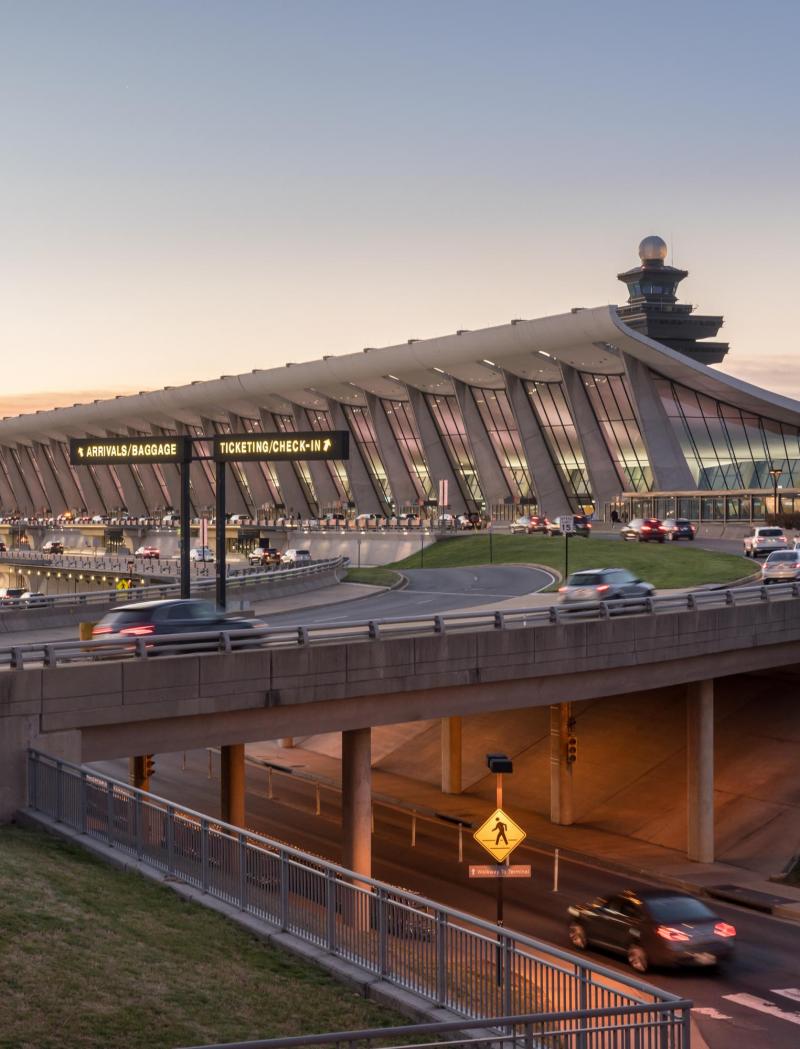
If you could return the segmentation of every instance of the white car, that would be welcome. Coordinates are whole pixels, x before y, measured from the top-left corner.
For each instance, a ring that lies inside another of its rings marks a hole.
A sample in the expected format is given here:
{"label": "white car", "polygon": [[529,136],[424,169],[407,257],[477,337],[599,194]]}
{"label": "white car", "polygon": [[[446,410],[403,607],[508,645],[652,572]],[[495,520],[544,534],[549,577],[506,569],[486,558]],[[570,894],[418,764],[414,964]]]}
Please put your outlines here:
{"label": "white car", "polygon": [[189,561],[213,563],[215,559],[213,553],[209,547],[203,546],[192,548],[189,553]]}
{"label": "white car", "polygon": [[788,541],[782,528],[775,526],[761,526],[752,528],[750,534],[743,539],[744,556],[755,558],[770,553],[775,550],[788,549]]}
{"label": "white car", "polygon": [[762,582],[765,584],[781,582],[793,582],[800,579],[800,549],[777,550],[770,553],[762,567]]}
{"label": "white car", "polygon": [[285,551],[281,557],[281,563],[288,565],[296,565],[309,564],[313,561],[310,551],[305,549],[298,549],[290,548]]}

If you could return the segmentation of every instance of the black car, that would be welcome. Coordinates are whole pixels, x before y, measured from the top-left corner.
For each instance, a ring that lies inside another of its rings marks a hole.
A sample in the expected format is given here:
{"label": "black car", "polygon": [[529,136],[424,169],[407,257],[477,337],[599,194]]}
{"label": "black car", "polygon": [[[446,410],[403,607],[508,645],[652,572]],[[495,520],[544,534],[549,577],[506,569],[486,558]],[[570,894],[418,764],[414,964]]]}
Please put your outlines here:
{"label": "black car", "polygon": [[655,541],[663,544],[667,537],[667,532],[662,520],[650,518],[648,519],[634,519],[622,526],[620,533],[622,539],[642,542]]}
{"label": "black car", "polygon": [[583,951],[589,946],[597,946],[625,955],[632,968],[643,974],[651,966],[711,966],[726,961],[733,953],[736,934],[735,927],[719,918],[705,903],[688,894],[670,890],[648,890],[640,892],[627,891],[609,898],[600,897],[591,903],[569,907],[569,938],[573,947]]}
{"label": "black car", "polygon": [[253,629],[253,621],[228,617],[209,602],[195,599],[170,599],[120,605],[112,609],[93,627],[92,638],[140,637],[220,630],[240,631]]}
{"label": "black car", "polygon": [[670,540],[675,541],[682,539],[693,541],[695,537],[696,528],[687,518],[668,518],[663,520],[663,525]]}

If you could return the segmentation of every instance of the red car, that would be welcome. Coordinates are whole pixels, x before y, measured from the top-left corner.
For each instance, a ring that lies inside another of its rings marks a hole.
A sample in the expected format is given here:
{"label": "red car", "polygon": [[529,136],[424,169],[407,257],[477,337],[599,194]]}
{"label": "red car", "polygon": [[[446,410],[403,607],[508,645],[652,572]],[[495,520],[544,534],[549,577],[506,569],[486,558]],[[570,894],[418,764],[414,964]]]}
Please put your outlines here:
{"label": "red car", "polygon": [[140,546],[135,552],[135,556],[144,559],[160,559],[160,550],[154,546]]}

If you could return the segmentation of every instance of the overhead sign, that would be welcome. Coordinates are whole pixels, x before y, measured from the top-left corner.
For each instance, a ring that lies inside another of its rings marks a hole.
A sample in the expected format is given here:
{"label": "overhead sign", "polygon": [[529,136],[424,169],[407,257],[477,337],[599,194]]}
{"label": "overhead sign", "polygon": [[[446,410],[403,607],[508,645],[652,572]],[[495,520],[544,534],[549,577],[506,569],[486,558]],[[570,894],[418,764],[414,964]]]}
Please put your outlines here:
{"label": "overhead sign", "polygon": [[469,878],[530,878],[532,875],[531,865],[522,865],[489,864],[485,865],[469,865]]}
{"label": "overhead sign", "polygon": [[188,461],[191,446],[184,436],[153,436],[149,437],[70,438],[70,464],[75,465],[163,463],[182,463]]}
{"label": "overhead sign", "polygon": [[560,515],[559,522],[560,531],[564,534],[571,534],[575,532],[574,519],[574,515]]}
{"label": "overhead sign", "polygon": [[513,821],[503,810],[498,808],[475,832],[473,837],[492,857],[496,863],[502,863],[526,837],[526,832]]}
{"label": "overhead sign", "polygon": [[345,460],[349,458],[349,431],[331,430],[287,433],[259,434],[220,435],[214,438],[214,459],[218,461],[260,461]]}

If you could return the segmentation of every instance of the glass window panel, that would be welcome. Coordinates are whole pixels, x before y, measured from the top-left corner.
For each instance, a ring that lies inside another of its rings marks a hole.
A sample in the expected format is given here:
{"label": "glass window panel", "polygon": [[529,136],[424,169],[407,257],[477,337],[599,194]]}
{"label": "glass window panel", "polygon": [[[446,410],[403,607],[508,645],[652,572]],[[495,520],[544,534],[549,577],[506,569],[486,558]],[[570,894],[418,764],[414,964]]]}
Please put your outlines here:
{"label": "glass window panel", "polygon": [[464,498],[476,507],[484,502],[463,421],[455,396],[426,394],[425,396],[438,431],[449,458]]}
{"label": "glass window panel", "polygon": [[391,505],[393,500],[387,474],[380,455],[373,423],[367,407],[343,405],[343,409],[350,429],[362,454],[362,458],[366,466],[374,488],[378,494],[387,505]]}
{"label": "glass window panel", "polygon": [[383,399],[382,405],[404,461],[406,468],[419,500],[428,500],[434,498],[434,491],[422,444],[416,429],[416,423],[408,403],[401,401]]}
{"label": "glass window panel", "polygon": [[592,498],[582,450],[561,383],[537,382],[527,381],[525,387],[552,457],[563,479],[567,493],[579,504],[591,502]]}
{"label": "glass window panel", "polygon": [[472,395],[488,434],[496,457],[515,502],[532,499],[533,489],[520,438],[515,424],[506,392],[480,388],[471,388]]}

